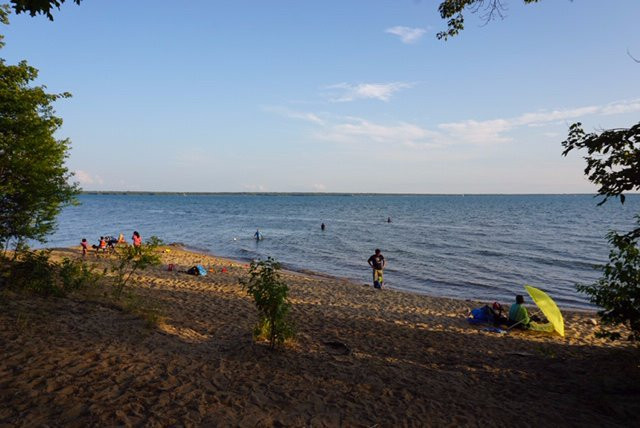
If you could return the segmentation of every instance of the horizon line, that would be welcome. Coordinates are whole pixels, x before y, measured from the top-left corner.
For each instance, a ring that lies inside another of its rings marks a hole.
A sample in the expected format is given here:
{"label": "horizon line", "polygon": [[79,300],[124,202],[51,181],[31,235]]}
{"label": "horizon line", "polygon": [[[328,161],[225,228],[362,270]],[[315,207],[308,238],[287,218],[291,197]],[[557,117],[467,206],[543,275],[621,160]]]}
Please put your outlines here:
{"label": "horizon line", "polygon": [[[572,196],[570,195],[583,196],[590,195],[595,197],[600,196],[605,196],[597,193],[587,192],[570,192],[548,193],[534,192],[530,193],[522,192],[515,192],[511,193],[503,192],[473,193],[475,192],[465,193],[460,192],[452,193],[443,193],[391,192],[315,192],[293,191],[262,191],[258,192],[244,191],[219,191],[215,192],[201,191],[147,191],[143,190],[137,191],[113,190],[82,190],[79,194],[89,194],[154,195],[257,195],[269,195],[280,196],[284,195],[303,196],[307,195],[312,196],[365,196],[369,195],[388,196],[546,196],[561,195]],[[640,192],[629,192],[625,195],[639,194]]]}

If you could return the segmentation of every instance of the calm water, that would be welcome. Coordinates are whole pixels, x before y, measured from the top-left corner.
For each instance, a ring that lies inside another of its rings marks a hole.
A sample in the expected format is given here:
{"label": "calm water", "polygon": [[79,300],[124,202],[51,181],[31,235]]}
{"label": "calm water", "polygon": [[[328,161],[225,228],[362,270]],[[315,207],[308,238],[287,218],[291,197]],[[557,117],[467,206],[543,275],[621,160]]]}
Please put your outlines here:
{"label": "calm water", "polygon": [[[466,196],[415,196],[359,195],[353,196],[235,195],[82,195],[80,206],[67,208],[60,217],[58,230],[49,240],[48,246],[78,245],[83,236],[93,243],[103,234],[117,235],[122,231],[129,240],[133,230],[138,230],[144,238],[156,235],[169,242],[182,242],[193,248],[210,251],[216,255],[245,260],[259,257],[274,256],[289,268],[314,270],[363,282],[371,281],[366,261],[376,247],[381,248],[387,260],[385,280],[388,287],[441,296],[510,302],[516,293],[524,293],[522,286],[526,283],[545,289],[564,307],[588,307],[584,297],[575,293],[575,282],[590,282],[599,277],[592,265],[606,261],[608,249],[604,236],[609,229],[628,230],[633,224],[633,216],[640,210],[640,196],[631,195],[624,206],[615,200],[597,208],[597,200],[588,195]],[[264,241],[257,242],[251,238],[257,227],[264,234]],[[324,232],[319,229],[322,221],[328,226]],[[389,215],[393,223],[385,223]]]}

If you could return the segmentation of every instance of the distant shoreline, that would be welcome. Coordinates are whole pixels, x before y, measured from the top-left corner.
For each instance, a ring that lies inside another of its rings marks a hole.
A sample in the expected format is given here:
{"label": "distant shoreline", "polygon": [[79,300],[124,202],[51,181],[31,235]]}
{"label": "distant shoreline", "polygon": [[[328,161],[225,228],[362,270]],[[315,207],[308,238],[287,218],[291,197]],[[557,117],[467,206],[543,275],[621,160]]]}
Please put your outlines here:
{"label": "distant shoreline", "polygon": [[[457,196],[461,197],[470,196],[591,196],[596,197],[600,195],[593,193],[387,193],[327,192],[190,192],[156,191],[81,191],[82,195],[136,195],[191,196]],[[635,195],[640,194],[640,192],[631,192],[626,195]]]}

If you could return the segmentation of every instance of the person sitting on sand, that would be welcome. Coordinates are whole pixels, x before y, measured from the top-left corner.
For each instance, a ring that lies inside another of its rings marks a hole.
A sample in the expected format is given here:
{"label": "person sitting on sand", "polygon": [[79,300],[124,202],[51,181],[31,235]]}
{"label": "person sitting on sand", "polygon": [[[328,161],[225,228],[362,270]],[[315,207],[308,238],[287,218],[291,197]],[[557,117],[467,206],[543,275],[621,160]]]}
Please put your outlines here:
{"label": "person sitting on sand", "polygon": [[501,304],[495,301],[490,309],[490,312],[492,316],[492,320],[495,326],[496,325],[502,324],[506,324],[508,323],[508,319],[507,318],[503,313],[503,308]]}
{"label": "person sitting on sand", "polygon": [[96,253],[96,255],[101,251],[105,252],[107,246],[105,238],[102,236],[101,236],[98,244],[96,245],[92,245],[92,248],[95,249]]}
{"label": "person sitting on sand", "polygon": [[81,242],[82,252],[82,256],[85,257],[87,253],[88,249],[88,242],[86,238],[83,238]]}
{"label": "person sitting on sand", "polygon": [[516,295],[516,303],[511,305],[509,311],[509,323],[514,326],[517,325],[522,327],[520,328],[528,328],[531,321],[531,319],[528,314],[527,310],[524,305],[524,299],[522,295]]}
{"label": "person sitting on sand", "polygon": [[373,270],[373,286],[378,289],[382,288],[383,280],[383,270],[385,266],[385,261],[384,257],[381,253],[381,249],[375,249],[375,254],[368,259],[368,263]]}
{"label": "person sitting on sand", "polygon": [[117,243],[118,242],[116,238],[112,236],[107,236],[106,235],[105,240],[107,244],[107,247],[109,250],[110,251],[114,250]]}

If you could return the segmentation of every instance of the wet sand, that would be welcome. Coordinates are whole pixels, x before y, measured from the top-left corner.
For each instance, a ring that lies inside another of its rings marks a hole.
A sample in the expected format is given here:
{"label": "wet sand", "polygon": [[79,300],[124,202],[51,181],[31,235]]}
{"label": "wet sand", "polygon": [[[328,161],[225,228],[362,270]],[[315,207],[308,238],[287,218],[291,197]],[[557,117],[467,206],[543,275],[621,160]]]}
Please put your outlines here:
{"label": "wet sand", "polygon": [[[140,272],[131,288],[140,306],[157,308],[161,316],[150,328],[144,318],[101,297],[102,289],[88,290],[63,298],[45,298],[4,293],[0,301],[0,426],[360,426],[364,427],[513,425],[560,426],[638,426],[640,422],[640,350],[626,342],[610,342],[595,337],[594,313],[565,311],[566,337],[517,330],[503,336],[466,323],[467,311],[480,303],[432,297],[369,287],[339,279],[303,273],[283,272],[291,290],[292,316],[297,332],[295,340],[279,350],[270,351],[265,344],[254,342],[251,332],[257,320],[256,309],[237,281],[248,272],[245,264],[175,248],[163,254],[163,266]],[[165,270],[169,262],[183,270],[199,262],[216,270],[203,278]],[[78,249],[59,249],[55,257],[78,257]],[[105,258],[88,257],[88,261],[105,264]]]}

